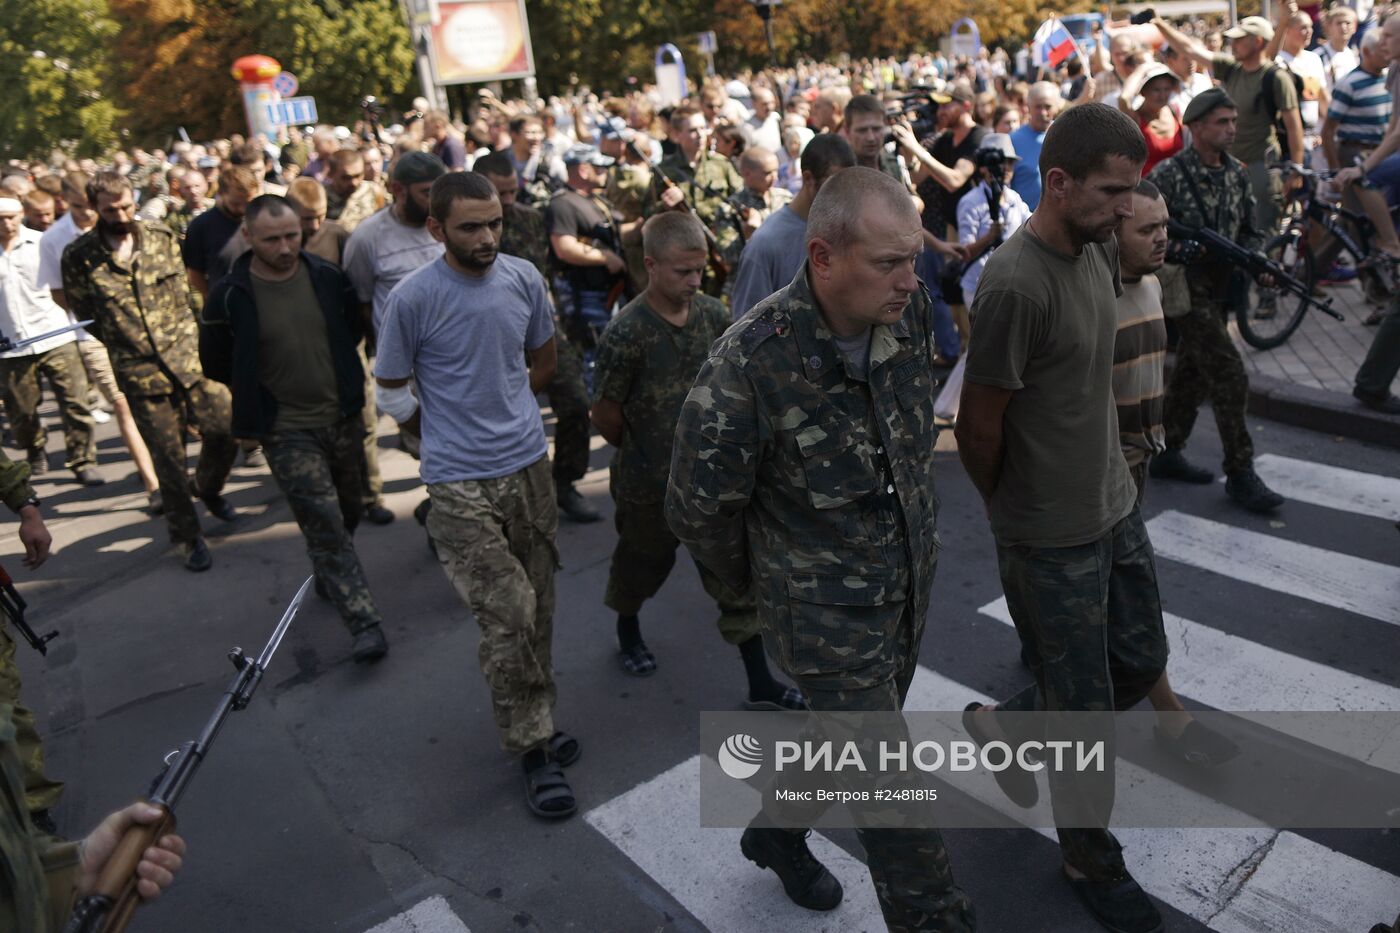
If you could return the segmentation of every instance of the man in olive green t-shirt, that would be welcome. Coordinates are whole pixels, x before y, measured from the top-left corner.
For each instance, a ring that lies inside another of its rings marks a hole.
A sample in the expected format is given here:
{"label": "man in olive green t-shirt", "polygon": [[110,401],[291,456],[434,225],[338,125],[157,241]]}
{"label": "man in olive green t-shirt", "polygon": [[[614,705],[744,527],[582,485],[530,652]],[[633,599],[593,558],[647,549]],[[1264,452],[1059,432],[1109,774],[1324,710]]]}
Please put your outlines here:
{"label": "man in olive green t-shirt", "polygon": [[[963,715],[968,734],[981,744],[1011,736],[1012,743],[1030,738],[1026,717],[1000,715],[1036,711],[1108,712],[1129,708],[1145,697],[1164,671],[1167,653],[1153,554],[1121,445],[1112,383],[1120,280],[1115,230],[1132,212],[1132,199],[1147,153],[1145,139],[1133,119],[1101,103],[1073,107],[1051,125],[1042,147],[1043,195],[1036,211],[988,260],[977,289],[956,434],[960,458],[986,504],[996,541],[999,576],[1034,683],[996,707],[973,703]],[[1109,928],[1130,933],[1159,933],[1161,915],[1127,870],[1121,846],[1108,830],[1113,798],[1113,731],[1110,720],[1100,739],[1109,747],[1101,775],[1048,773],[1066,878],[1093,914]],[[1021,807],[1034,806],[1039,794],[1032,772],[1010,767],[996,775],[1001,788]]]}
{"label": "man in olive green t-shirt", "polygon": [[[1275,35],[1273,25],[1264,17],[1250,16],[1223,34],[1230,43],[1231,54],[1215,53],[1160,18],[1152,20],[1173,47],[1209,69],[1239,109],[1236,139],[1229,154],[1245,163],[1255,198],[1257,228],[1268,233],[1277,228],[1285,185],[1277,168],[1270,166],[1281,158],[1300,166],[1305,160],[1303,127],[1295,83],[1285,69],[1264,58],[1264,50]],[[1280,140],[1275,125],[1281,122],[1286,130],[1286,140]],[[1287,188],[1298,184],[1302,179],[1295,175],[1286,182]],[[1265,81],[1272,83],[1272,95],[1265,94]],[[1274,108],[1267,106],[1271,95]]]}

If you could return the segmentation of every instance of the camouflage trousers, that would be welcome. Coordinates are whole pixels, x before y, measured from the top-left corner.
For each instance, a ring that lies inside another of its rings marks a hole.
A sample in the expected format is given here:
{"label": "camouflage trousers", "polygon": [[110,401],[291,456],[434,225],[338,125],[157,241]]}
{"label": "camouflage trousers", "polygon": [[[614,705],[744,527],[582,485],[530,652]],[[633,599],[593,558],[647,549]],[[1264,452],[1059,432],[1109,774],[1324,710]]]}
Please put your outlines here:
{"label": "camouflage trousers", "polygon": [[3,381],[4,398],[17,446],[27,452],[44,451],[48,435],[37,412],[42,398],[41,375],[47,377],[56,397],[64,430],[67,468],[74,470],[95,465],[94,422],[89,405],[89,382],[76,342],[74,341],[42,353],[0,359],[0,377]]}
{"label": "camouflage trousers", "polygon": [[[616,497],[615,523],[618,539],[612,558],[604,604],[621,615],[637,615],[646,600],[656,595],[674,567],[679,543],[667,524],[662,503],[635,503]],[[720,611],[718,626],[721,635],[728,644],[738,645],[761,633],[754,600],[750,594],[738,594],[697,561],[696,565],[704,589],[715,601]]]}
{"label": "camouflage trousers", "polygon": [[554,574],[559,562],[555,541],[558,520],[555,492],[547,458],[542,458],[523,470],[500,478],[429,484],[428,490],[432,504],[426,525],[448,578],[461,599],[469,606],[480,628],[479,663],[491,692],[493,711],[503,749],[517,755],[546,742],[554,732],[552,713],[556,693],[552,669],[552,625],[555,599]]}
{"label": "camouflage trousers", "polygon": [[1166,446],[1177,451],[1185,446],[1194,425],[1199,407],[1206,399],[1210,401],[1224,451],[1223,469],[1228,473],[1251,466],[1253,458],[1253,446],[1245,421],[1248,398],[1248,380],[1242,360],[1229,335],[1220,303],[1193,285],[1191,311],[1173,320],[1180,336],[1171,378],[1166,393],[1163,418]]}
{"label": "camouflage trousers", "polygon": [[584,381],[584,363],[578,348],[560,327],[555,332],[557,356],[556,370],[545,392],[555,416],[553,476],[557,485],[561,488],[577,482],[585,476],[589,468],[590,446],[589,394]]}
{"label": "camouflage trousers", "polygon": [[375,400],[376,384],[372,365],[365,351],[365,345],[362,341],[358,348],[360,360],[365,376],[365,404],[362,411],[363,433],[362,445],[363,451],[363,466],[361,472],[361,499],[365,507],[378,504],[382,501],[383,482],[378,463],[378,431],[379,413]]}
{"label": "camouflage trousers", "polygon": [[[1035,682],[999,706],[1010,712],[1053,711],[1123,711],[1140,702],[1164,672],[1168,651],[1162,617],[1153,550],[1138,507],[1100,539],[1080,546],[1055,548],[998,545],[998,561],[1002,587]],[[1054,809],[1099,814],[1101,826],[1057,830],[1066,861],[1094,880],[1115,877],[1124,870],[1121,847],[1107,828],[1113,799],[1114,753],[1111,728],[1106,734],[1106,771],[1089,777],[1051,771],[1050,787]],[[1022,741],[1038,737],[1024,735],[1012,737]]]}
{"label": "camouflage trousers", "polygon": [[64,786],[62,782],[53,780],[46,775],[44,753],[33,712],[20,704],[21,679],[15,659],[17,644],[5,623],[0,621],[0,705],[9,704],[13,706],[12,718],[15,731],[16,749],[23,772],[25,805],[30,812],[51,808],[58,802]]}
{"label": "camouflage trousers", "polygon": [[[965,933],[976,929],[975,910],[969,897],[956,885],[940,831],[930,828],[862,828],[857,831],[888,929],[897,933],[933,931],[940,933]],[[829,674],[807,677],[788,670],[813,712],[890,712],[902,709],[917,668],[924,624],[906,609],[897,623],[892,674],[879,681],[842,688]],[[846,740],[855,741],[872,760],[879,741],[899,742],[908,735],[835,734],[843,725],[838,717],[827,720],[821,740],[830,740],[839,748]],[[881,822],[879,812],[861,813],[859,817],[866,827]],[[810,818],[814,822],[828,804],[812,804]],[[763,826],[765,818],[761,815],[752,825]],[[906,780],[911,776],[895,774],[895,780]],[[917,601],[910,599],[904,604],[911,607]]]}
{"label": "camouflage trousers", "polygon": [[203,378],[184,391],[165,395],[139,395],[123,387],[140,435],[150,451],[165,507],[165,515],[172,542],[178,545],[191,542],[202,533],[194,507],[188,473],[185,434],[187,424],[197,428],[202,441],[195,473],[194,488],[198,495],[213,495],[221,492],[239,448],[230,433],[231,399],[227,387],[214,381]]}
{"label": "camouflage trousers", "polygon": [[354,416],[322,428],[272,432],[261,440],[269,469],[287,501],[303,535],[315,574],[327,591],[352,636],[381,621],[351,537],[362,516],[362,420]]}

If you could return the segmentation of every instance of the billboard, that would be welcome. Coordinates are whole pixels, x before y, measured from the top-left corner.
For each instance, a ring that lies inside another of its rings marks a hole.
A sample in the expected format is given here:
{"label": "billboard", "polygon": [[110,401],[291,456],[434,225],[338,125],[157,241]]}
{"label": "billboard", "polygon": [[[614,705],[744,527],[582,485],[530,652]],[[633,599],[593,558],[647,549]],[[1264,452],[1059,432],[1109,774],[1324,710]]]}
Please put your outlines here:
{"label": "billboard", "polygon": [[437,6],[439,15],[430,30],[429,52],[436,85],[495,81],[534,75],[534,67],[524,0],[439,0]]}

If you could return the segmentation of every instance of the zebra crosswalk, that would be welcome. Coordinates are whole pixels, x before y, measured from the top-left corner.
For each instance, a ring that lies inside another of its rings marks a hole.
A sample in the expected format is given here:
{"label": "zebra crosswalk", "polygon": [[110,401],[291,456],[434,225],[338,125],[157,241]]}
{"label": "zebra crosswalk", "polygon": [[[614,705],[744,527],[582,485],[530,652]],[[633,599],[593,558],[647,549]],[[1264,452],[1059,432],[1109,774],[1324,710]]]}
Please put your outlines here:
{"label": "zebra crosswalk", "polygon": [[[1168,670],[1178,694],[1204,706],[1241,713],[1275,711],[1400,711],[1400,678],[1365,675],[1365,668],[1286,639],[1264,645],[1234,619],[1266,589],[1300,600],[1339,632],[1349,631],[1348,619],[1400,624],[1400,560],[1382,561],[1311,542],[1303,522],[1283,533],[1245,515],[1203,518],[1177,502],[1148,521],[1166,595],[1189,593],[1191,602],[1164,616],[1172,651]],[[1226,933],[1357,933],[1400,912],[1400,862],[1344,833],[1307,833],[1282,829],[1150,829],[1115,827],[1134,875],[1149,893],[1176,912],[1176,924]],[[749,931],[878,931],[884,928],[875,893],[857,849],[814,831],[809,845],[845,886],[845,901],[829,915],[804,911],[789,902],[771,873],[755,869],[739,851],[740,830],[701,828],[698,793],[701,771],[716,765],[700,753],[666,766],[582,813],[589,835],[624,856],[599,862],[649,890],[650,902],[666,904],[666,914],[687,918],[676,928],[745,933]],[[1285,496],[1394,537],[1388,523],[1400,517],[1400,479],[1281,456],[1259,457],[1259,473]],[[927,650],[905,704],[908,710],[957,710],[973,699],[988,700],[984,675],[939,664],[939,652]],[[425,901],[371,933],[460,933],[468,927],[443,903]],[[1058,927],[1048,923],[1043,906],[1027,899],[1017,928],[1054,932],[1094,929],[1086,914]],[[961,788],[976,801],[1001,807],[1001,793],[989,776]],[[1006,601],[1001,597],[969,608],[969,614],[1011,626]],[[997,862],[974,862],[950,842],[955,872],[998,872]],[[1147,766],[1120,758],[1119,783],[1126,787],[1149,778]],[[1181,807],[1206,806],[1206,798],[1182,784],[1167,785]],[[1338,737],[1301,731],[1295,735],[1322,748],[1343,749]],[[934,610],[926,646],[942,626],[968,624]],[[642,929],[634,923],[585,922],[588,928]],[[1394,631],[1385,625],[1369,627],[1367,637],[1385,638]],[[757,805],[757,795],[737,782],[733,792]],[[1037,829],[1030,841],[1054,840],[1054,830]],[[1400,772],[1400,760],[1371,762]],[[994,642],[1002,648],[1011,643],[998,634]]]}

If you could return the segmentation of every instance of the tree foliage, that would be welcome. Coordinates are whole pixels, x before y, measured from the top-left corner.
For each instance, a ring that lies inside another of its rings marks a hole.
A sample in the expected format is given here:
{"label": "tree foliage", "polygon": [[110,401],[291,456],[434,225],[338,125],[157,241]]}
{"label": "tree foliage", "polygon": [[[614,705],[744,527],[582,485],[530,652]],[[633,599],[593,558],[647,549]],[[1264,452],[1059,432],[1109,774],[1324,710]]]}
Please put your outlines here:
{"label": "tree foliage", "polygon": [[132,108],[130,127],[136,138],[159,142],[181,125],[194,137],[228,133],[245,124],[242,106],[230,69],[234,60],[246,54],[267,54],[298,75],[302,94],[313,96],[324,119],[349,122],[358,116],[357,102],[368,93],[384,98],[402,93],[413,77],[413,52],[397,0],[109,0],[113,14],[123,26],[116,50],[126,97],[141,104]]}
{"label": "tree foliage", "polygon": [[116,103],[104,94],[109,87],[106,52],[118,27],[107,16],[103,0],[0,0],[0,85],[7,89],[0,99],[0,153],[7,157],[44,155],[59,145],[85,154],[99,153],[115,141]]}

